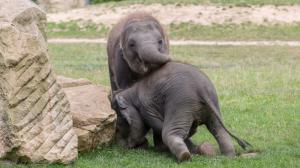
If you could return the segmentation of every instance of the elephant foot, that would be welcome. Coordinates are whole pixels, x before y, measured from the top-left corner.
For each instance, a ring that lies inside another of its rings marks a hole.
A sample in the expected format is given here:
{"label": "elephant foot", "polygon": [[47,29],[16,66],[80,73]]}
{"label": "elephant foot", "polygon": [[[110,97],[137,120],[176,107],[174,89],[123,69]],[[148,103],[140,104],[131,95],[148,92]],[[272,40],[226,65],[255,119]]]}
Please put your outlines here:
{"label": "elephant foot", "polygon": [[205,141],[199,145],[198,144],[198,148],[197,146],[199,154],[206,156],[215,156],[216,154],[216,152],[212,145],[207,141]]}
{"label": "elephant foot", "polygon": [[168,147],[164,144],[158,144],[160,145],[155,145],[155,149],[161,152],[168,152],[169,151]]}
{"label": "elephant foot", "polygon": [[191,156],[190,152],[186,151],[184,153],[183,151],[180,155],[179,153],[178,160],[180,162],[190,160],[191,160]]}
{"label": "elephant foot", "polygon": [[149,147],[149,143],[147,139],[145,137],[145,141],[144,139],[143,143],[139,144],[137,147],[140,149],[147,149]]}
{"label": "elephant foot", "polygon": [[169,137],[165,138],[164,142],[166,142],[165,145],[166,143],[168,147],[172,154],[173,153],[175,155],[179,163],[180,162],[192,159],[191,158],[191,154],[187,146],[182,138],[178,136],[167,136]]}
{"label": "elephant foot", "polygon": [[223,152],[221,153],[228,157],[235,157],[236,155],[235,151],[225,151],[227,152]]}

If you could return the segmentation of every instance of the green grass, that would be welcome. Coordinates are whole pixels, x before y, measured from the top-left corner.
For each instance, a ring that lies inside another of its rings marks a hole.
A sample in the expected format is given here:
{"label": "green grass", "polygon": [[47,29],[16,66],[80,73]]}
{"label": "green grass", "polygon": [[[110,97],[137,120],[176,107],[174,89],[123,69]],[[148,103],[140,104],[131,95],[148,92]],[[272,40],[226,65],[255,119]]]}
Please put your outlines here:
{"label": "green grass", "polygon": [[52,58],[52,63],[54,64],[54,68],[57,72],[59,74],[76,78],[79,78],[83,77],[88,79],[95,83],[99,84],[99,83],[104,85],[109,86],[109,80],[107,63],[106,52],[105,47],[101,45],[85,44],[72,45],[51,44],[49,47],[50,55]]}
{"label": "green grass", "polygon": [[106,37],[109,31],[109,28],[103,25],[96,25],[93,23],[78,24],[77,22],[71,21],[72,22],[60,23],[48,23],[47,26],[47,36],[51,38],[52,37],[62,37],[81,38],[99,38]]}
{"label": "green grass", "polygon": [[277,5],[287,5],[300,4],[300,0],[123,0],[119,2],[108,2],[105,4],[114,5],[124,5],[140,3],[147,4],[159,3],[162,4],[211,4],[228,5],[228,4],[241,6],[254,5],[264,5],[268,4]]}
{"label": "green grass", "polygon": [[[178,25],[173,24],[166,26],[166,30],[169,34],[170,38],[175,40],[179,39],[192,40],[300,40],[300,24],[292,25],[272,25],[268,26],[249,24],[236,25],[234,24],[217,25],[207,26],[203,26],[191,23],[183,23]],[[69,22],[67,23],[61,23],[57,24],[51,23],[48,24],[48,37],[51,38],[92,38],[106,38],[110,29],[102,25],[97,26],[93,23],[89,23],[81,26],[75,22]]]}
{"label": "green grass", "polygon": [[218,25],[208,26],[203,26],[195,24],[187,23],[183,23],[179,25],[173,24],[167,27],[167,31],[171,39],[182,39],[205,40],[300,40],[300,24],[287,26],[288,25],[272,25],[268,26],[249,24],[243,24],[239,25],[233,24]]}
{"label": "green grass", "polygon": [[[115,145],[96,150],[85,154],[80,154],[78,160],[73,164],[66,167],[80,167],[84,168],[107,167],[179,167],[187,168],[194,167],[222,167],[226,168],[255,167],[285,167],[290,168],[299,167],[300,163],[300,136],[299,132],[300,128],[300,67],[300,47],[233,47],[183,46],[181,47],[172,47],[172,54],[175,59],[192,64],[207,73],[216,86],[218,93],[223,117],[228,128],[241,137],[246,139],[254,145],[254,150],[259,150],[260,154],[256,157],[252,158],[243,158],[239,157],[230,159],[222,156],[210,158],[199,156],[194,156],[192,161],[179,164],[168,154],[156,152],[152,148],[148,150],[126,150]],[[56,73],[77,78],[81,77],[91,79],[95,84],[109,85],[108,74],[107,70],[105,46],[93,44],[50,44],[49,50]],[[209,140],[217,148],[216,143],[212,137],[204,127],[201,127],[193,138],[195,142],[200,142],[204,140]],[[18,167],[22,168],[27,167],[39,168],[40,167],[58,168],[65,166],[56,164],[52,165],[36,164],[22,165],[8,165],[0,163],[0,167]],[[239,146],[235,144],[236,148],[239,153],[243,152]]]}

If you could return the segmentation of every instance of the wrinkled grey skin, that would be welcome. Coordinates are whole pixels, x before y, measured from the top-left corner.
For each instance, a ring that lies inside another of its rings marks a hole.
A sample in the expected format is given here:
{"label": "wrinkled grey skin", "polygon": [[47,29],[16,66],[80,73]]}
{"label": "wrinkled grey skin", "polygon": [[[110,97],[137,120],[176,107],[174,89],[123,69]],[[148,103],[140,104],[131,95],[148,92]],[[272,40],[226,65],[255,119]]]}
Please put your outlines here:
{"label": "wrinkled grey skin", "polygon": [[158,68],[170,60],[169,51],[169,42],[167,37],[162,27],[158,21],[153,17],[145,13],[134,13],[124,18],[114,26],[110,33],[108,37],[107,49],[109,70],[110,75],[111,87],[112,91],[115,91],[119,89],[124,89],[130,86],[137,80],[141,78],[150,72]]}
{"label": "wrinkled grey skin", "polygon": [[[206,75],[195,68],[189,65],[173,62],[169,62],[131,87],[118,93],[114,97],[115,108],[118,108],[130,126],[129,137],[124,141],[131,147],[142,142],[148,129],[145,124],[152,128],[153,132],[160,133],[162,138],[163,142],[179,161],[187,160],[191,158],[191,153],[197,153],[199,148],[189,139],[196,131],[197,125],[205,124],[208,129],[218,142],[221,153],[228,156],[235,156],[235,150],[231,140],[230,136],[237,140],[240,145],[244,148],[251,145],[247,142],[238,138],[229,132],[224,125],[221,118],[217,95],[216,91],[212,83]],[[142,120],[146,123],[144,124],[139,120]]]}
{"label": "wrinkled grey skin", "polygon": [[[162,27],[156,19],[150,15],[145,13],[134,13],[127,16],[114,26],[110,33],[108,38],[107,49],[109,70],[111,87],[112,92],[121,89],[127,88],[150,72],[158,68],[170,60],[169,54],[169,41]],[[117,119],[116,138],[119,144],[123,146],[124,142],[121,140],[128,136],[129,126],[120,114],[118,110],[116,110],[117,114]],[[138,147],[146,147],[148,143],[144,137],[143,144]]]}

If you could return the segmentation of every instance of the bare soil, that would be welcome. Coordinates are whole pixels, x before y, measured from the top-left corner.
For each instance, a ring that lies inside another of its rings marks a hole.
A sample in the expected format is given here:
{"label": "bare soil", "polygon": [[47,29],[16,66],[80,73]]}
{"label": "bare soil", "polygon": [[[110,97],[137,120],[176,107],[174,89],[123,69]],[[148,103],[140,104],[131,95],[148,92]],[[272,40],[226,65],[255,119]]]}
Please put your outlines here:
{"label": "bare soil", "polygon": [[276,24],[294,24],[300,22],[300,5],[290,6],[275,6],[271,5],[261,6],[249,6],[245,7],[229,6],[214,6],[192,5],[185,6],[171,5],[166,5],[164,6],[159,4],[147,5],[136,4],[136,5],[114,7],[102,6],[104,5],[90,6],[85,8],[75,9],[63,12],[53,13],[47,13],[48,21],[56,23],[73,21],[90,22],[97,24],[103,24],[107,26],[110,26],[114,24],[123,16],[136,11],[141,11],[150,13],[160,20],[162,24],[167,24],[176,23],[174,24],[189,22],[203,25],[222,24],[231,24],[252,23],[261,25]]}

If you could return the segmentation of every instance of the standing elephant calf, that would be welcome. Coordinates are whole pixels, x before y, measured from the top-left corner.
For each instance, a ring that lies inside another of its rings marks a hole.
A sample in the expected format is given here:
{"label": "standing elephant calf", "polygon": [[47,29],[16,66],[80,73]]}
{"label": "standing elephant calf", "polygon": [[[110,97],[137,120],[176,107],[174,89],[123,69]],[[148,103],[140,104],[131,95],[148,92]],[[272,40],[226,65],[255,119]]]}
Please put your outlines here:
{"label": "standing elephant calf", "polygon": [[131,87],[116,94],[113,101],[114,107],[119,110],[124,118],[128,123],[130,130],[128,138],[123,141],[127,142],[128,147],[133,147],[141,143],[150,126],[155,134],[161,134],[163,142],[179,161],[187,160],[191,158],[191,153],[197,153],[197,146],[189,139],[196,131],[197,125],[205,124],[208,129],[218,142],[221,153],[230,156],[235,156],[235,151],[230,136],[234,138],[238,142],[241,147],[245,148],[251,144],[235,136],[227,130],[222,121],[216,91],[212,83],[206,75],[190,65],[182,64],[184,63],[169,62],[157,70],[142,79]]}
{"label": "standing elephant calf", "polygon": [[[147,13],[135,12],[121,19],[112,29],[108,36],[107,49],[109,73],[111,88],[112,92],[121,89],[127,88],[137,81],[141,79],[149,73],[157,69],[164,64],[170,61],[171,59],[169,55],[169,40],[162,26],[157,19]],[[119,144],[122,145],[122,139],[127,136],[128,126],[120,116],[118,111],[116,110],[117,114],[116,135],[116,139]],[[160,143],[160,139],[154,134],[155,143],[156,142]],[[140,146],[147,146],[148,143],[144,137],[144,144]]]}

